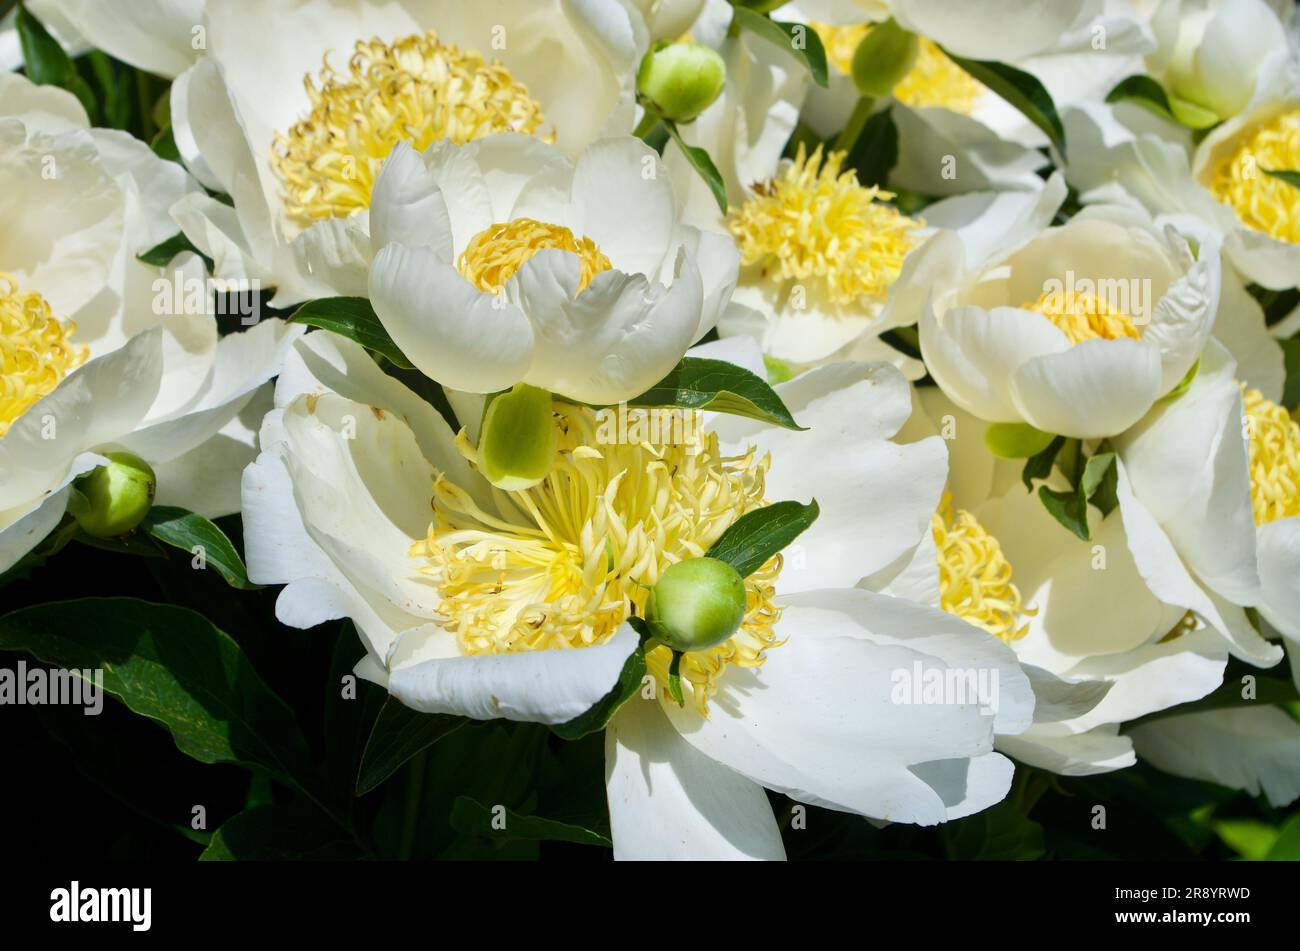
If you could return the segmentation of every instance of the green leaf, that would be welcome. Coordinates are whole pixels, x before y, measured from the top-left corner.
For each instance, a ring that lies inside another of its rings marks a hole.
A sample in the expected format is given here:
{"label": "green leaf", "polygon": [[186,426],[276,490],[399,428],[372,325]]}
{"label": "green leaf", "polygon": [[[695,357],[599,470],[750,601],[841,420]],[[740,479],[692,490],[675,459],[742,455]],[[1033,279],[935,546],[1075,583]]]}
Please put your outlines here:
{"label": "green leaf", "polygon": [[306,302],[292,316],[291,321],[306,324],[341,335],[382,356],[403,369],[415,369],[413,365],[388,334],[367,299],[358,297],[336,297],[318,299]]}
{"label": "green leaf", "polygon": [[705,149],[688,145],[681,136],[676,123],[661,117],[662,124],[688,161],[709,187],[721,211],[725,214],[728,209],[727,188],[723,178]]}
{"label": "green leaf", "polygon": [[210,844],[200,856],[198,861],[332,861],[360,858],[361,852],[345,832],[318,811],[293,804],[283,805],[270,804],[256,806],[239,813],[221,825],[213,835]]}
{"label": "green leaf", "polygon": [[899,142],[897,127],[892,118],[892,105],[870,115],[849,152],[845,162],[846,167],[855,169],[859,183],[865,187],[877,186],[883,188],[887,186],[889,174],[898,162]]}
{"label": "green leaf", "polygon": [[1300,172],[1292,170],[1277,170],[1263,169],[1265,174],[1283,181],[1296,188],[1300,188]]}
{"label": "green leaf", "polygon": [[1280,830],[1276,840],[1264,858],[1268,861],[1300,861],[1300,815],[1293,815]]}
{"label": "green leaf", "polygon": [[1066,159],[1066,144],[1064,127],[1050,94],[1038,79],[1029,73],[1000,62],[972,60],[960,57],[947,50],[942,50],[952,61],[1019,111],[1046,135],[1062,159]]}
{"label": "green leaf", "polygon": [[768,42],[785,50],[802,62],[818,85],[828,87],[828,69],[826,52],[817,33],[806,24],[776,21],[744,7],[734,7],[733,12],[733,22],[750,31]]}
{"label": "green leaf", "polygon": [[208,266],[208,271],[212,270],[210,259],[203,255],[182,232],[178,232],[169,239],[138,255],[138,259],[145,264],[157,267],[166,267],[179,254],[186,252],[193,252],[203,257]]}
{"label": "green leaf", "polygon": [[1038,494],[1042,503],[1049,513],[1061,524],[1082,540],[1090,540],[1090,533],[1087,521],[1087,505],[1077,489],[1054,490],[1045,485],[1039,487]]}
{"label": "green leaf", "polygon": [[1129,102],[1138,105],[1163,118],[1192,129],[1206,129],[1220,122],[1218,115],[1184,100],[1169,96],[1159,82],[1150,76],[1138,74],[1126,78],[1113,87],[1106,97],[1106,103]]}
{"label": "green leaf", "polygon": [[27,652],[43,662],[73,670],[103,669],[103,689],[136,713],[154,720],[169,731],[179,750],[202,762],[261,766],[286,783],[306,791],[311,772],[306,744],[291,709],[263,682],[236,642],[200,615],[188,609],[127,598],[90,598],[27,607],[0,617],[0,649]]}
{"label": "green leaf", "polygon": [[1050,474],[1055,461],[1066,441],[1066,437],[1058,436],[1044,449],[1027,460],[1022,473],[1022,480],[1027,490],[1033,491],[1033,481],[1046,479]]}
{"label": "green leaf", "polygon": [[1252,861],[1264,860],[1278,838],[1278,829],[1256,820],[1241,819],[1239,820],[1226,820],[1213,823],[1213,828],[1223,842],[1245,859]]}
{"label": "green leaf", "polygon": [[217,525],[202,516],[177,507],[154,506],[139,529],[161,542],[194,554],[194,547],[201,546],[206,564],[216,569],[230,586],[243,590],[257,590],[262,587],[249,580],[244,562],[228,537]]}
{"label": "green leaf", "polygon": [[807,505],[794,501],[781,501],[754,510],[737,519],[709,549],[705,555],[730,564],[742,577],[747,577],[763,565],[774,555],[786,547],[815,521],[819,514],[818,503],[814,500]]}
{"label": "green leaf", "polygon": [[406,762],[465,724],[465,718],[448,715],[420,713],[409,708],[393,697],[389,697],[378,715],[363,752],[356,782],[356,796],[365,795],[383,783]]}
{"label": "green leaf", "polygon": [[551,727],[552,732],[565,740],[575,740],[588,734],[604,730],[617,711],[641,688],[646,674],[645,644],[650,634],[642,618],[633,616],[627,620],[641,637],[641,643],[627,658],[616,683],[604,697],[586,711],[569,721]]}
{"label": "green leaf", "polygon": [[476,800],[467,796],[458,796],[454,803],[450,819],[452,827],[462,834],[539,841],[557,841],[608,848],[613,847],[610,838],[600,833],[577,825],[530,815],[521,815],[500,804],[495,812]]}
{"label": "green leaf", "polygon": [[178,147],[175,141],[171,124],[167,123],[160,130],[150,143],[151,148],[159,157],[169,161],[180,162],[181,158]]}
{"label": "green leaf", "polygon": [[1285,380],[1282,404],[1288,409],[1293,411],[1300,406],[1300,337],[1296,337],[1289,340],[1281,341],[1284,354]]}
{"label": "green leaf", "polygon": [[1081,483],[1081,490],[1084,497],[1098,507],[1105,516],[1118,505],[1116,492],[1118,469],[1115,452],[1106,452],[1093,455],[1087,461]]}
{"label": "green leaf", "polygon": [[780,398],[766,381],[748,370],[725,361],[686,356],[669,375],[649,390],[628,402],[628,406],[676,407],[725,413],[772,423],[789,429],[802,431]]}
{"label": "green leaf", "polygon": [[1045,854],[1044,831],[1041,825],[1021,814],[1008,799],[995,806],[963,819],[943,825],[942,830],[949,858],[959,860],[992,861],[1026,861],[1040,858]]}
{"label": "green leaf", "polygon": [[19,6],[15,24],[28,78],[35,84],[58,86],[76,95],[85,108],[93,123],[97,115],[97,103],[94,94],[77,72],[71,59],[59,43],[25,7]]}

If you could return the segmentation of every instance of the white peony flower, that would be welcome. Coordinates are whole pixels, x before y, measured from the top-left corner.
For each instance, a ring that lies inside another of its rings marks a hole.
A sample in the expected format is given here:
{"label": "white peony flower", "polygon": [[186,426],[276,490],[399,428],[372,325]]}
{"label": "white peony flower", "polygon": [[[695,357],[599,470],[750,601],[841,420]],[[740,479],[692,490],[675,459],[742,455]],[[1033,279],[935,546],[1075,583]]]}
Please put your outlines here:
{"label": "white peony flower", "polygon": [[255,277],[277,288],[277,307],[315,297],[363,294],[372,253],[366,212],[379,169],[397,141],[408,141],[419,150],[448,137],[459,144],[496,132],[515,131],[552,141],[571,157],[597,138],[632,130],[634,77],[647,41],[640,16],[615,2],[409,0],[402,4],[363,0],[302,0],[270,5],[249,0],[207,0],[205,6],[206,54],[177,80],[172,89],[172,116],[177,145],[190,168],[208,188],[229,194],[234,206],[196,194],[174,212],[192,242],[215,260],[218,277]]}
{"label": "white peony flower", "polygon": [[127,450],[144,458],[158,474],[158,502],[180,505],[213,517],[238,511],[238,495],[230,492],[231,479],[252,456],[253,431],[238,418],[278,367],[281,347],[300,332],[274,320],[219,340],[215,317],[176,312],[173,292],[177,279],[203,283],[198,258],[178,259],[171,274],[139,262],[135,256],[169,238],[174,228],[166,214],[167,206],[198,188],[178,165],[158,159],[147,146],[120,132],[88,128],[85,113],[74,97],[53,87],[36,87],[20,75],[0,77],[0,202],[6,227],[0,238],[0,570],[5,570],[41,542],[63,517],[73,479],[104,463],[106,450]]}
{"label": "white peony flower", "polygon": [[726,235],[702,232],[679,221],[671,179],[655,151],[631,136],[598,141],[571,161],[557,148],[520,135],[498,135],[459,147],[444,140],[420,155],[401,142],[376,179],[370,214],[371,241],[377,251],[369,279],[369,295],[386,330],[420,370],[446,386],[476,393],[494,392],[522,381],[580,401],[603,404],[635,397],[663,379],[691,345],[713,327],[735,284],[736,250]]}
{"label": "white peony flower", "polygon": [[[988,422],[1027,424],[1043,432],[1082,438],[1099,438],[1125,431],[1186,377],[1210,335],[1220,291],[1220,261],[1215,235],[1191,219],[1176,222],[1198,242],[1196,251],[1172,221],[1152,221],[1145,213],[1116,206],[1090,206],[1066,223],[1028,236],[1017,228],[987,244],[975,255],[954,235],[938,235],[917,252],[918,266],[933,277],[920,318],[920,340],[924,360],[934,379],[959,406]],[[1043,192],[1043,203],[1050,206],[1064,198],[1064,183],[1055,175]]]}
{"label": "white peony flower", "polygon": [[[808,802],[888,820],[933,824],[986,807],[1007,793],[1011,764],[991,751],[994,729],[1012,733],[1028,724],[1030,687],[1002,643],[939,611],[853,587],[913,549],[929,524],[943,479],[942,446],[933,439],[902,448],[889,440],[910,412],[907,383],[887,365],[840,364],[811,372],[779,388],[782,398],[809,432],[794,432],[739,418],[711,417],[686,440],[617,441],[588,408],[556,403],[558,447],[549,481],[521,492],[494,491],[476,470],[473,425],[455,437],[438,413],[380,370],[358,346],[328,334],[313,333],[296,343],[262,433],[263,454],[243,477],[249,576],[285,587],[276,606],[280,621],[301,628],[346,615],[355,621],[368,650],[357,670],[417,710],[558,724],[570,722],[610,692],[638,638],[627,620],[668,565],[703,553],[739,515],[773,499],[818,500],[822,515],[795,543],[746,580],[748,606],[742,626],[724,645],[684,656],[681,673],[686,702],[681,708],[664,694],[670,656],[664,647],[649,652],[647,688],[620,708],[606,731],[607,783],[617,858],[781,858],[784,853],[763,785]],[[975,703],[911,703],[893,693],[914,668],[998,676],[996,713]],[[734,355],[736,345],[724,342],[706,351]]]}

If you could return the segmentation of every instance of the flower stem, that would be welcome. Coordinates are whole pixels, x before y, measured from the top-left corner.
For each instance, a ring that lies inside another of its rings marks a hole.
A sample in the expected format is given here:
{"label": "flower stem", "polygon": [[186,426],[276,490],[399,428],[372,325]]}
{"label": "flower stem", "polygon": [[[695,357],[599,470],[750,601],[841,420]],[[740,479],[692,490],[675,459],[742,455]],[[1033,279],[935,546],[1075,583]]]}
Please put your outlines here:
{"label": "flower stem", "polygon": [[851,152],[862,132],[871,114],[875,99],[867,95],[859,98],[844,128],[837,139],[835,145],[836,150]]}

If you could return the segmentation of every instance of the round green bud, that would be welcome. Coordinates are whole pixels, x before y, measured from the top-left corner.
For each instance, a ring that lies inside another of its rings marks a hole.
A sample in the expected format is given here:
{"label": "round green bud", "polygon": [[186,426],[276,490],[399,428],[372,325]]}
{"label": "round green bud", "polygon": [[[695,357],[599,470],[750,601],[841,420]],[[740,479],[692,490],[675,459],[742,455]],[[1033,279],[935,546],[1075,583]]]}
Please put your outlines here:
{"label": "round green bud", "polygon": [[891,18],[883,23],[873,26],[856,49],[851,66],[851,74],[855,85],[862,96],[875,99],[887,97],[912,68],[918,55],[919,43],[916,35],[903,29]]}
{"label": "round green bud", "polygon": [[86,534],[99,538],[114,538],[131,532],[142,522],[152,506],[156,488],[156,476],[149,464],[134,454],[122,451],[103,453],[110,462],[78,478],[73,485],[81,496],[69,507],[80,527]]}
{"label": "round green bud", "polygon": [[669,566],[652,590],[646,605],[646,620],[654,636],[671,649],[685,652],[704,650],[725,642],[739,629],[746,611],[747,598],[744,580],[731,565],[714,558],[698,557]]}
{"label": "round green bud", "polygon": [[667,119],[681,123],[692,121],[717,99],[725,86],[726,66],[721,56],[711,48],[696,43],[670,43],[661,41],[653,46],[642,61],[637,78],[637,91]]}

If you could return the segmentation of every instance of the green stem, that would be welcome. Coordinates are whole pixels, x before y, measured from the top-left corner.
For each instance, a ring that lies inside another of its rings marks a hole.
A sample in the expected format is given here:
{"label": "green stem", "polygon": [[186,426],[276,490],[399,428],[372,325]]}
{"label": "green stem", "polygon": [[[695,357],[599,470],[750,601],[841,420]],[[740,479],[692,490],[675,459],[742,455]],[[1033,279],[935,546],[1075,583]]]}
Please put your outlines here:
{"label": "green stem", "polygon": [[851,152],[862,132],[871,114],[875,99],[867,95],[859,98],[845,126],[836,141],[835,148],[840,151]]}
{"label": "green stem", "polygon": [[659,112],[646,104],[643,118],[632,134],[639,139],[646,140],[658,125],[661,118]]}
{"label": "green stem", "polygon": [[426,762],[428,751],[426,749],[411,760],[408,770],[404,799],[403,825],[398,854],[399,860],[409,860],[414,853],[415,837],[418,830]]}

